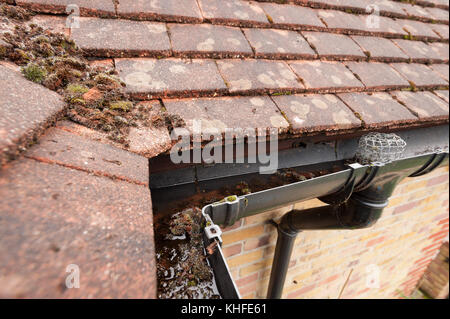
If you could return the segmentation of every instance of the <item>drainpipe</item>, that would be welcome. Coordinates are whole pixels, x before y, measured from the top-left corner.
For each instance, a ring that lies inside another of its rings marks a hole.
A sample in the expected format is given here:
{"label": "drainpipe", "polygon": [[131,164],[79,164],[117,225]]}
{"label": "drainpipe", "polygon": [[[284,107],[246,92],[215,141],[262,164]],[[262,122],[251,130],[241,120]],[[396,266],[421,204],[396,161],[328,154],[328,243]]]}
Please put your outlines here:
{"label": "drainpipe", "polygon": [[363,180],[355,185],[355,178],[350,178],[341,191],[336,194],[318,198],[329,205],[321,207],[303,210],[292,210],[283,216],[277,226],[278,235],[269,284],[267,298],[281,298],[295,240],[299,232],[307,230],[337,230],[366,228],[374,225],[381,216],[384,209],[388,204],[389,199],[396,187],[404,178],[409,177],[421,176],[448,162],[448,154],[432,154],[426,157],[405,159],[384,164],[380,163],[370,166]]}

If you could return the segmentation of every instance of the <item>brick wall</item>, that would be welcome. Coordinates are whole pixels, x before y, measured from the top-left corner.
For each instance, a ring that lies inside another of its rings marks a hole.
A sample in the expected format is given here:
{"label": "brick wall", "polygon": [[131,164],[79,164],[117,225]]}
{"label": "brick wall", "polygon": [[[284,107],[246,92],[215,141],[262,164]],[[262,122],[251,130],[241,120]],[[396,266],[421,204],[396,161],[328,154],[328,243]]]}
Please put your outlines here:
{"label": "brick wall", "polygon": [[442,245],[438,254],[429,265],[425,273],[420,282],[420,289],[424,292],[429,296],[436,299],[441,299],[448,298],[449,292],[449,242],[447,241]]}
{"label": "brick wall", "polygon": [[[297,239],[282,298],[338,298],[346,281],[341,298],[400,298],[411,294],[429,264],[438,251],[441,244],[448,235],[449,215],[449,181],[448,166],[421,177],[405,179],[397,188],[381,219],[372,228],[359,230],[325,231],[310,231],[300,233]],[[224,244],[224,251],[232,273],[241,294],[245,298],[264,298],[266,294],[276,240],[276,229],[266,222],[273,218],[278,218],[291,209],[292,205],[276,211],[264,213],[243,219],[233,226],[226,229],[223,236]],[[324,205],[316,199],[294,205],[297,210]]]}

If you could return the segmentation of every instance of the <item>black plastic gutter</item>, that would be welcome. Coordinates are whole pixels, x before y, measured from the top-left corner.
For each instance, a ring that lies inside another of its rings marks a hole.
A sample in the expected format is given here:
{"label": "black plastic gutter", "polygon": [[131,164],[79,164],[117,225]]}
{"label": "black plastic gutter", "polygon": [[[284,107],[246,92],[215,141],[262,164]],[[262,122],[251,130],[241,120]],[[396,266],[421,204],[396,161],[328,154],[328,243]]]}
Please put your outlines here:
{"label": "black plastic gutter", "polygon": [[448,165],[448,153],[441,153],[400,160],[383,166],[367,167],[366,177],[359,183],[354,180],[350,180],[340,193],[320,199],[331,205],[304,210],[292,210],[283,216],[277,227],[278,235],[267,296],[269,298],[280,298],[282,293],[296,236],[302,231],[313,230],[331,230],[358,229],[370,227],[377,222],[381,215],[397,185],[406,177],[420,176],[433,170],[443,165]]}

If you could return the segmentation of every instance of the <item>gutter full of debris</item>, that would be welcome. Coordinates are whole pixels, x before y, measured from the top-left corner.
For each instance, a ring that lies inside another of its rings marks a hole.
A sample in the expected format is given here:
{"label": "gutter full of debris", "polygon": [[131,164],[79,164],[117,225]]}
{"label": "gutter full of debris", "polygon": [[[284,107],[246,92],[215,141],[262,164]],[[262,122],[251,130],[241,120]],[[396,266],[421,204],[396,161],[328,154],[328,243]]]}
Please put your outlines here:
{"label": "gutter full of debris", "polygon": [[[204,250],[206,258],[215,275],[217,288],[222,298],[240,298],[221,250],[221,230],[219,226],[230,226],[240,219],[310,199],[317,198],[329,205],[302,211],[291,211],[285,215],[277,225],[278,237],[267,298],[281,298],[282,291],[295,238],[300,231],[324,229],[356,229],[370,227],[381,217],[382,212],[397,184],[405,178],[424,175],[443,165],[448,165],[448,143],[449,129],[447,125],[399,132],[395,134],[370,134],[359,139],[352,139],[342,142],[338,148],[324,152],[323,145],[315,143],[304,146],[309,151],[289,150],[280,153],[280,169],[272,176],[258,178],[265,178],[265,189],[261,186],[264,182],[252,183],[252,178],[258,175],[253,165],[240,166],[230,165],[226,167],[206,166],[191,168],[182,168],[171,176],[166,173],[158,172],[151,174],[150,182],[153,198],[159,198],[154,203],[156,217],[161,210],[169,211],[189,207],[204,207],[201,211],[204,221],[201,231],[205,242]],[[274,176],[286,178],[287,171],[292,178],[285,183],[273,182]],[[335,161],[320,164],[319,159],[325,160],[334,157]],[[197,170],[191,182],[189,172],[192,168]],[[237,185],[237,187],[224,187],[224,185]],[[240,185],[246,185],[243,193]],[[311,174],[311,168],[315,168],[316,172]]]}

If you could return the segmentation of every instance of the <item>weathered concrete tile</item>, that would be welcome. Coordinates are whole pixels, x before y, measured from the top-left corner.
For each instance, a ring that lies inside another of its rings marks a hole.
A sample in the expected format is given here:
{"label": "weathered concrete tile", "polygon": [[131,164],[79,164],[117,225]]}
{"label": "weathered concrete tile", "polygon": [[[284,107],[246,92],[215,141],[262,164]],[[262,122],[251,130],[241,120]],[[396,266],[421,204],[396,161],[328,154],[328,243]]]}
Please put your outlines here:
{"label": "weathered concrete tile", "polygon": [[413,61],[418,62],[429,62],[442,61],[444,58],[429,45],[421,41],[415,41],[399,39],[392,39]]}
{"label": "weathered concrete tile", "polygon": [[397,20],[410,35],[414,37],[429,39],[434,39],[438,38],[435,33],[432,29],[434,25],[434,24],[423,23],[423,22],[411,20]]}
{"label": "weathered concrete tile", "polygon": [[296,76],[284,62],[279,61],[257,60],[221,60],[217,62],[220,72],[224,78],[231,92],[239,92],[243,93],[258,92],[272,92],[289,91],[303,89]]}
{"label": "weathered concrete tile", "polygon": [[438,35],[438,37],[447,41],[449,40],[449,29],[448,25],[438,24],[433,24],[431,27],[434,32]]}
{"label": "weathered concrete tile", "polygon": [[197,0],[201,9],[203,18],[214,23],[225,23],[229,25],[242,26],[269,25],[269,22],[264,12],[261,8],[258,3],[249,1],[237,0],[229,0],[225,1],[221,0]]}
{"label": "weathered concrete tile", "polygon": [[433,16],[424,7],[417,5],[406,3],[404,3],[402,7],[402,8],[406,13],[408,17],[417,19],[421,20],[425,19],[428,20]]}
{"label": "weathered concrete tile", "polygon": [[393,61],[406,61],[410,58],[390,40],[385,38],[369,36],[351,36],[360,46],[366,54],[371,60],[388,62]]}
{"label": "weathered concrete tile", "polygon": [[408,92],[402,91],[398,92],[396,91],[391,94],[401,103],[414,113],[420,120],[424,121],[428,121],[443,120],[448,119],[449,115],[449,105],[441,99],[435,95],[430,92]]}
{"label": "weathered concrete tile", "polygon": [[303,32],[303,34],[311,45],[315,48],[321,58],[343,60],[349,60],[362,59],[366,58],[366,56],[359,46],[348,36],[346,35],[328,33],[316,32]]}
{"label": "weathered concrete tile", "polygon": [[56,128],[50,128],[40,140],[38,145],[31,148],[24,156],[34,158],[46,162],[58,164],[79,169],[99,175],[109,176],[128,181],[144,185],[148,184],[148,159],[97,141],[92,140],[70,132]]}
{"label": "weathered concrete tile", "polygon": [[[375,4],[379,7],[380,13],[390,14],[397,17],[400,16],[407,16],[407,11],[406,9],[410,6],[412,6],[408,3],[403,3],[395,1],[387,0],[380,0],[373,3]],[[409,11],[413,12],[413,9]]]}
{"label": "weathered concrete tile", "polygon": [[[288,129],[289,125],[276,106],[268,96],[257,96],[253,97],[233,97],[211,98],[191,99],[169,100],[163,100],[163,103],[169,113],[178,115],[186,122],[186,126],[192,135],[194,131],[194,125],[199,130],[206,133],[216,131],[221,134],[225,133],[227,129],[238,129],[247,130],[262,129],[259,133],[264,135],[275,129],[280,133],[285,133]],[[237,130],[235,136],[241,136]]]}
{"label": "weathered concrete tile", "polygon": [[[2,223],[0,223],[0,268],[2,272],[2,282],[9,281],[12,285],[9,290],[4,286],[0,287],[0,295],[5,298],[156,298],[156,271],[151,197],[147,187],[121,181],[116,181],[56,165],[50,165],[30,159],[20,159],[0,173],[0,202]],[[65,289],[66,269],[71,264],[79,265],[80,272],[80,289]]]}
{"label": "weathered concrete tile", "polygon": [[437,90],[433,92],[435,93],[435,94],[448,103],[449,103],[449,91],[447,90]]}
{"label": "weathered concrete tile", "polygon": [[23,148],[37,136],[56,119],[63,110],[65,106],[64,102],[58,94],[30,81],[26,80],[21,74],[6,67],[0,63],[0,166],[5,163],[8,159],[13,158]]}
{"label": "weathered concrete tile", "polygon": [[440,74],[434,71],[427,66],[422,64],[410,63],[412,64],[404,63],[393,63],[392,66],[410,82],[412,86],[416,86],[428,88],[432,88],[444,86],[448,86],[448,81],[444,80]]}
{"label": "weathered concrete tile", "polygon": [[146,0],[119,0],[118,11],[118,16],[141,20],[153,20],[179,22],[201,22],[202,20],[201,14],[197,4],[196,0],[185,0],[181,1],[175,0],[154,0],[150,1]]}
{"label": "weathered concrete tile", "polygon": [[434,42],[433,43],[429,43],[429,45],[434,52],[439,56],[441,60],[448,63],[449,59],[449,45],[448,43]]}
{"label": "weathered concrete tile", "polygon": [[373,23],[370,16],[365,18],[366,20],[367,32],[368,30],[371,34],[385,36],[395,36],[395,37],[408,35],[408,32],[404,29],[403,20],[399,19],[396,20],[391,18],[382,16],[378,17],[379,19],[379,24]]}
{"label": "weathered concrete tile", "polygon": [[306,133],[343,130],[360,127],[361,121],[357,119],[351,110],[341,101],[334,95],[327,94],[323,95],[311,94],[313,95],[300,95],[278,96],[272,97],[275,102],[288,119],[293,129],[294,133]]}
{"label": "weathered concrete tile", "polygon": [[279,27],[282,26],[289,29],[300,30],[323,30],[326,28],[317,15],[317,10],[312,8],[304,7],[296,5],[285,5],[274,3],[261,3],[261,7],[262,7],[273,24],[274,25]]}
{"label": "weathered concrete tile", "polygon": [[358,1],[346,0],[315,0],[313,1],[298,1],[300,2],[307,3],[313,5],[313,7],[326,9],[330,9],[345,10],[355,12],[365,12],[368,5],[373,3],[369,0],[362,0]]}
{"label": "weathered concrete tile", "polygon": [[156,97],[185,95],[196,96],[224,92],[227,88],[213,60],[206,60],[158,59],[116,59],[116,68],[121,79],[127,84],[126,91],[134,97],[147,100]]}
{"label": "weathered concrete tile", "polygon": [[344,64],[337,62],[311,61],[297,61],[289,63],[291,67],[302,80],[302,82],[308,90],[325,92],[329,90],[331,91],[340,90],[346,90],[363,89],[364,87],[362,83],[346,68]]}
{"label": "weathered concrete tile", "polygon": [[273,58],[315,58],[317,55],[300,33],[293,31],[274,29],[260,29],[253,28],[244,30],[245,35],[255,51],[256,56],[264,58],[268,57]]}
{"label": "weathered concrete tile", "polygon": [[71,36],[78,46],[91,56],[112,57],[135,56],[150,56],[157,57],[170,55],[170,44],[165,24],[151,22],[114,19],[84,18],[80,18],[80,28],[73,28]]}
{"label": "weathered concrete tile", "polygon": [[16,4],[30,9],[37,12],[49,13],[58,14],[67,14],[67,7],[70,5],[76,5],[80,10],[80,16],[90,16],[111,17],[115,16],[115,8],[112,0],[98,0],[94,1],[90,0],[16,0]]}
{"label": "weathered concrete tile", "polygon": [[397,72],[388,64],[371,62],[348,62],[347,65],[354,74],[357,75],[364,85],[369,89],[384,89],[405,88],[410,86],[408,82]]}
{"label": "weathered concrete tile", "polygon": [[[129,141],[129,151],[139,154],[146,157],[151,158],[167,151],[171,148],[172,144],[167,127],[164,125],[160,127],[151,126],[153,127],[138,126],[130,128],[130,132],[128,137]],[[159,101],[142,101],[136,107],[138,108],[142,106],[148,109],[153,116],[160,116],[161,112],[161,105]]]}
{"label": "weathered concrete tile", "polygon": [[388,93],[380,92],[376,93],[346,93],[338,95],[353,111],[357,113],[364,123],[365,126],[371,128],[392,127],[411,123],[417,121],[417,117],[412,114],[409,110],[392,98]]}
{"label": "weathered concrete tile", "polygon": [[329,28],[342,31],[347,30],[365,30],[365,21],[363,16],[347,13],[341,11],[331,10],[319,10],[317,13],[322,22]]}
{"label": "weathered concrete tile", "polygon": [[55,33],[61,33],[69,37],[70,35],[70,30],[67,26],[66,21],[67,23],[67,18],[65,17],[60,16],[44,15],[37,15],[33,17],[32,17],[28,24],[35,24],[43,28],[51,31]]}
{"label": "weathered concrete tile", "polygon": [[[128,135],[129,147],[125,149],[123,144],[118,143],[111,140],[106,133],[100,132],[72,122],[66,121],[61,121],[56,124],[57,128],[76,134],[80,136],[106,144],[112,145],[114,147],[124,149],[128,152],[131,152],[146,157],[151,158],[165,152],[170,149],[172,145],[168,130],[165,126],[159,127],[144,127],[146,126],[131,127]],[[159,101],[143,101],[137,105],[138,107],[141,105],[154,111],[154,115],[159,115],[160,107]]]}
{"label": "weathered concrete tile", "polygon": [[201,57],[217,57],[221,58],[226,57],[238,57],[253,56],[253,51],[239,28],[206,24],[189,25],[171,24],[169,27],[174,54],[178,56]]}
{"label": "weathered concrete tile", "polygon": [[448,23],[449,21],[449,12],[448,10],[444,10],[440,8],[437,8],[427,7],[422,9],[426,11],[432,16],[434,20],[441,22]]}
{"label": "weathered concrete tile", "polygon": [[448,82],[449,82],[449,65],[447,64],[433,64],[429,66]]}

